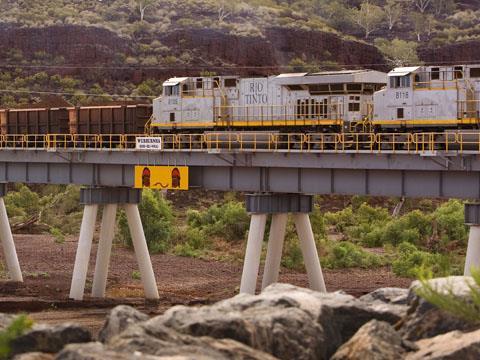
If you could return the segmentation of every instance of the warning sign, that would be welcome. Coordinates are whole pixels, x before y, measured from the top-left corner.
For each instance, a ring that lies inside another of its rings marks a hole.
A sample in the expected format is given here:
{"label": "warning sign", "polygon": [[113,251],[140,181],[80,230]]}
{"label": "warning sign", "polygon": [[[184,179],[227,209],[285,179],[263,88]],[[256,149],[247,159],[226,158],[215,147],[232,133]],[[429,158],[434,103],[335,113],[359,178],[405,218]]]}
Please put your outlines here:
{"label": "warning sign", "polygon": [[135,166],[135,188],[167,189],[180,190],[188,190],[189,179],[188,176],[188,167],[184,166]]}

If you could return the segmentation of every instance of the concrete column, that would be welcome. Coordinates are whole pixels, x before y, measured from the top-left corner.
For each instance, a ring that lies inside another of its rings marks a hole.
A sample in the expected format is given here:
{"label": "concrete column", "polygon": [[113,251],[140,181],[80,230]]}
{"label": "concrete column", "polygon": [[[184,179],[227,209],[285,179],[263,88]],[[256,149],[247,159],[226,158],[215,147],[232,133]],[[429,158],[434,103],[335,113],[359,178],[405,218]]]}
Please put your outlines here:
{"label": "concrete column", "polygon": [[2,244],[6,263],[10,278],[14,281],[23,282],[23,278],[18,259],[12,234],[4,201],[3,197],[0,197],[0,237]]}
{"label": "concrete column", "polygon": [[267,217],[267,214],[252,214],[248,236],[245,258],[240,287],[240,293],[255,294],[256,285],[260,263],[262,244],[264,236]]}
{"label": "concrete column", "polygon": [[77,300],[82,300],[83,298],[90,256],[92,240],[95,227],[95,223],[98,209],[98,205],[94,204],[88,204],[90,205],[85,205],[81,227],[79,240],[76,255],[70,292],[70,298]]}
{"label": "concrete column", "polygon": [[298,235],[308,277],[310,286],[310,288],[317,291],[326,292],[326,288],[318,255],[309,217],[307,213],[297,213],[293,215],[296,229]]}
{"label": "concrete column", "polygon": [[273,214],[270,228],[266,258],[262,282],[262,290],[269,285],[278,281],[278,277],[280,268],[283,245],[285,234],[288,217],[288,213],[281,213],[277,214]]}
{"label": "concrete column", "polygon": [[471,267],[480,268],[480,225],[471,225],[470,227],[468,243],[466,258],[464,272],[464,276],[471,276]]}
{"label": "concrete column", "polygon": [[104,206],[98,247],[92,289],[92,297],[99,297],[104,298],[106,289],[108,271],[115,225],[115,220],[117,209],[117,204],[105,204]]}
{"label": "concrete column", "polygon": [[159,295],[157,286],[149,253],[145,237],[137,204],[125,204],[124,206],[135,252],[141,275],[145,296],[148,299],[158,299]]}

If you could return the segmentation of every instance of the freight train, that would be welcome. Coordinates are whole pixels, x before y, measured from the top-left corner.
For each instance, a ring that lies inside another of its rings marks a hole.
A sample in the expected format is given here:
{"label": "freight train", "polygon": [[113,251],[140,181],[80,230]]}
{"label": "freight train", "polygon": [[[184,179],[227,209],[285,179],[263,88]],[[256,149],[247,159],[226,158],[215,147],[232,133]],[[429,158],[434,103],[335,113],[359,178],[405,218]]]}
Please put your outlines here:
{"label": "freight train", "polygon": [[153,100],[153,114],[151,126],[157,133],[168,131],[235,130],[271,130],[311,132],[353,132],[370,130],[403,131],[407,129],[432,131],[437,129],[456,128],[476,128],[479,123],[480,66],[459,65],[455,66],[421,66],[396,68],[387,74],[371,70],[336,71],[315,73],[293,73],[261,78],[241,78],[236,76],[212,77],[174,77],[163,83],[163,95]]}
{"label": "freight train", "polygon": [[421,66],[396,68],[388,73],[371,70],[351,70],[310,73],[292,73],[266,77],[244,78],[237,76],[190,77],[175,77],[163,82],[163,94],[153,100],[153,104],[71,107],[67,108],[7,109],[0,110],[0,131],[2,135],[17,134],[179,134],[202,134],[212,132],[246,132],[309,133],[432,132],[467,129],[477,129],[480,122],[480,65],[457,65],[453,66]]}

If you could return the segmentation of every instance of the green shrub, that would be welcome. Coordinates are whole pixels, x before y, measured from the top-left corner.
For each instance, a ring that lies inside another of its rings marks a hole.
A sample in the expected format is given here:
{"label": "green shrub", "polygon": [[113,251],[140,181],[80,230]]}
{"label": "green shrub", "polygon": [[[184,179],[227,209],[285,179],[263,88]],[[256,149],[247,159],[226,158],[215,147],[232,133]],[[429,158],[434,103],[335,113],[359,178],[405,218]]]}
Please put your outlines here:
{"label": "green shrub", "polygon": [[325,238],[326,236],[326,232],[325,219],[319,207],[320,206],[315,205],[313,212],[310,215],[310,223],[311,221],[312,230],[315,236],[319,238]]}
{"label": "green shrub", "polygon": [[458,241],[466,245],[468,234],[464,221],[464,205],[461,201],[455,200],[451,200],[438,207],[434,213],[434,217],[438,226],[438,232],[442,242],[444,244],[451,241]]}
{"label": "green shrub", "polygon": [[55,242],[61,244],[65,242],[65,236],[60,229],[53,227],[49,229],[49,231],[52,236],[54,236],[55,240]]}
{"label": "green shrub", "polygon": [[16,317],[4,331],[0,331],[0,359],[9,359],[11,351],[11,342],[15,339],[23,334],[33,326],[33,320],[26,315],[23,314]]}
{"label": "green shrub", "polygon": [[[144,230],[145,236],[149,250],[154,253],[163,252],[167,251],[169,247],[172,230],[173,213],[170,204],[164,199],[159,191],[143,189],[142,199],[139,205],[139,210]],[[119,237],[127,246],[132,247],[132,242],[125,213],[121,212],[118,219],[119,229]]]}
{"label": "green shrub", "polygon": [[31,190],[27,185],[19,184],[16,191],[8,192],[5,198],[5,203],[8,215],[11,219],[16,218],[12,221],[24,221],[33,216],[38,214],[41,208],[40,201],[40,196],[36,193]]}
{"label": "green shrub", "polygon": [[472,271],[472,276],[474,281],[474,285],[469,285],[471,294],[466,297],[457,297],[452,289],[439,289],[435,288],[425,279],[421,279],[422,286],[416,289],[416,293],[432,304],[471,323],[480,323],[480,269],[473,268]]}
{"label": "green shrub", "polygon": [[402,242],[398,248],[398,254],[396,254],[396,258],[392,263],[392,270],[396,275],[414,278],[427,271],[435,276],[445,276],[450,275],[451,271],[450,259],[446,255],[435,253],[430,253],[422,250],[418,250],[416,246],[409,242]]}
{"label": "green shrub", "polygon": [[173,250],[174,254],[181,256],[192,257],[199,257],[204,251],[210,247],[211,243],[209,236],[202,230],[198,228],[188,228],[186,231],[182,232],[184,239],[179,239]]}
{"label": "green shrub", "polygon": [[369,268],[381,266],[385,264],[385,260],[383,257],[373,253],[367,252],[357,245],[350,242],[338,242],[332,246],[327,255],[322,258],[321,261],[324,266],[328,268],[350,268],[352,267]]}
{"label": "green shrub", "polygon": [[235,201],[229,201],[220,206],[214,205],[209,208],[205,211],[191,210],[187,210],[187,223],[189,227],[196,228],[205,232],[206,235],[215,236],[220,236],[231,241],[243,239],[249,227],[250,219],[242,203]]}
{"label": "green shrub", "polygon": [[299,244],[298,239],[294,237],[289,236],[285,238],[283,254],[281,262],[282,266],[283,266],[289,269],[294,269],[298,270],[304,268],[303,256]]}

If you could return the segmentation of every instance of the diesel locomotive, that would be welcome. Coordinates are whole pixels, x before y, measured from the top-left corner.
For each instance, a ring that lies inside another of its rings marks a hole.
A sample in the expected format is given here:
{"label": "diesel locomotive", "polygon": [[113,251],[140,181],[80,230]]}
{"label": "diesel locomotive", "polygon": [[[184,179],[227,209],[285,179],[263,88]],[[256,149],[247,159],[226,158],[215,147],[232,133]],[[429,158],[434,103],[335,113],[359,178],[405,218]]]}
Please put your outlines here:
{"label": "diesel locomotive", "polygon": [[478,127],[480,108],[480,65],[457,65],[453,66],[430,66],[398,67],[387,73],[371,70],[352,70],[311,73],[292,73],[260,78],[241,78],[237,76],[199,77],[175,77],[163,82],[163,95],[153,100],[153,113],[150,125],[153,133],[176,132],[195,132],[227,130],[276,130],[284,132],[352,132],[383,131],[435,131],[449,129],[473,129]]}

